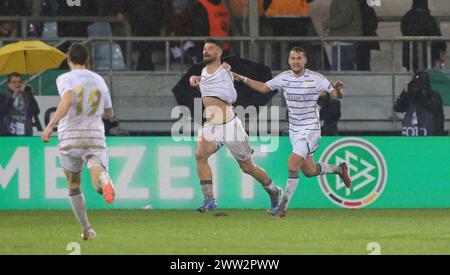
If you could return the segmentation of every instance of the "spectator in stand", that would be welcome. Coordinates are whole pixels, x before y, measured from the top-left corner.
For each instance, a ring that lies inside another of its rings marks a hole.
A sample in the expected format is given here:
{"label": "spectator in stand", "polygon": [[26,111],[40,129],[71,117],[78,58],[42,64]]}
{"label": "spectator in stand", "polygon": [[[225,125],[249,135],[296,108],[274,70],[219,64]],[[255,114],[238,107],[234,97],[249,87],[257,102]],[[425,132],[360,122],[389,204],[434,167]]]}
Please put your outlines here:
{"label": "spectator in stand", "polygon": [[[363,35],[370,37],[376,37],[377,35],[378,21],[376,13],[374,8],[368,5],[368,0],[358,0],[361,9],[362,19]],[[371,71],[371,50],[380,50],[380,43],[377,41],[369,41],[365,42],[359,42],[357,50],[357,70]]]}
{"label": "spectator in stand", "polygon": [[[269,0],[264,2],[265,9],[263,22],[264,28],[268,30],[265,34],[272,36],[291,37],[293,36],[304,37],[312,35],[317,36],[310,16],[309,3],[313,2],[313,0]],[[288,49],[296,46],[300,46],[306,50],[313,61],[317,60],[316,46],[314,50],[311,47],[311,43],[303,43],[293,42],[287,43],[283,42]],[[284,62],[280,64],[281,57],[281,53],[287,50],[281,50],[279,44],[275,44],[274,64],[275,68],[281,66],[282,70],[287,69],[288,64]],[[321,47],[319,47],[319,56],[320,52]]]}
{"label": "spectator in stand", "polygon": [[274,36],[307,36],[309,35],[312,24],[309,11],[309,3],[313,2],[313,0],[270,0],[272,1],[265,1],[270,3],[264,13],[266,23],[272,26]]}
{"label": "spectator in stand", "polygon": [[[0,16],[25,16],[30,15],[30,11],[27,7],[25,0],[0,0]],[[0,22],[0,37],[18,37],[20,34],[20,22],[9,21],[5,22]]]}
{"label": "spectator in stand", "polygon": [[18,37],[19,33],[19,31],[16,23],[12,22],[0,22],[0,37]]}
{"label": "spectator in stand", "polygon": [[[66,0],[57,0],[58,8],[58,15],[63,16],[83,17],[84,16],[94,16],[98,15],[98,11],[97,0],[86,0],[80,1],[81,6],[70,6]],[[87,27],[90,22],[72,22],[62,21],[58,23],[58,37],[87,37]]]}
{"label": "spectator in stand", "polygon": [[[330,7],[330,14],[329,18],[325,20],[324,25],[325,30],[328,30],[328,35],[334,37],[340,37],[363,36],[362,21],[361,9],[358,0],[332,0]],[[357,61],[357,51],[358,43],[352,42],[334,42],[332,48],[332,69],[337,71],[339,61],[341,66],[341,70],[355,70]],[[338,49],[340,43],[340,51],[341,59],[338,61]]]}
{"label": "spectator in stand", "polygon": [[[119,10],[117,16],[119,22],[123,22],[126,16],[131,28],[132,36],[140,36],[145,37],[160,36],[163,25],[164,18],[164,4],[162,0],[117,0]],[[149,42],[137,42],[135,45],[139,52],[139,62],[138,60],[137,70],[154,70],[154,66],[152,56],[154,45]]]}
{"label": "spectator in stand", "polygon": [[0,136],[33,136],[33,119],[37,122],[37,116],[40,112],[37,101],[34,97],[31,87],[26,87],[23,90],[23,81],[21,75],[17,73],[13,73],[7,76],[8,84],[8,90],[0,95]]}
{"label": "spectator in stand", "polygon": [[[170,36],[183,37],[192,36],[191,13],[189,9],[192,3],[192,0],[173,0],[168,10],[166,21],[165,25],[167,26],[167,35]],[[172,57],[174,60],[179,61],[182,57],[184,58],[183,63],[189,67],[195,63],[193,59],[194,56],[192,52],[194,45],[192,41],[184,41],[183,45],[177,42],[173,42],[170,44]]]}
{"label": "spectator in stand", "polygon": [[[242,30],[248,26],[243,26],[244,22],[244,18],[248,18],[249,17],[250,9],[250,0],[230,0],[230,16],[236,20],[237,29],[232,31],[236,31],[238,35],[243,35],[247,34],[247,32]],[[260,17],[261,18],[264,14],[264,0],[258,0],[258,13]]]}
{"label": "spectator in stand", "polygon": [[[192,11],[192,30],[194,36],[213,37],[217,39],[221,37],[230,37],[230,15],[228,9],[222,0],[199,0],[193,4]],[[197,61],[200,62],[203,60],[203,42],[195,43],[196,47],[196,51]],[[223,57],[229,56],[230,46],[230,42],[224,42]]]}
{"label": "spectator in stand", "polygon": [[[441,32],[435,19],[432,15],[428,7],[428,0],[413,0],[412,9],[407,12],[402,19],[401,28],[402,35],[407,36],[441,36]],[[424,69],[427,65],[428,61],[427,54],[427,42],[420,43],[416,42],[412,43],[412,64],[410,64],[410,57],[411,45],[408,41],[403,44],[403,66],[409,70],[416,71]],[[431,45],[431,62],[432,68],[440,64],[445,57],[447,48],[446,42],[433,42]],[[419,59],[419,45],[421,45],[423,50],[420,54],[423,58]]]}

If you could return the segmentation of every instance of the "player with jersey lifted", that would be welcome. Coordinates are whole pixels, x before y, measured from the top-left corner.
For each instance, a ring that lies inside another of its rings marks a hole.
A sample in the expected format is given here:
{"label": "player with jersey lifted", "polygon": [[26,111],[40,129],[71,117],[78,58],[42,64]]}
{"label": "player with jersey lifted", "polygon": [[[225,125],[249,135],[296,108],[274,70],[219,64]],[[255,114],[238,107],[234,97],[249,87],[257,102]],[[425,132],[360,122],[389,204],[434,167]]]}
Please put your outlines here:
{"label": "player with jersey lifted", "polygon": [[272,208],[277,206],[281,197],[282,190],[274,185],[271,179],[264,170],[254,164],[252,158],[253,150],[250,146],[248,140],[248,136],[243,127],[241,122],[234,112],[232,104],[237,100],[237,93],[234,86],[234,80],[231,72],[223,67],[221,61],[221,57],[223,50],[223,44],[219,41],[212,39],[208,39],[205,43],[203,52],[205,67],[202,72],[201,76],[191,76],[190,81],[191,87],[199,87],[202,95],[202,99],[206,110],[206,117],[207,121],[199,132],[199,140],[197,146],[196,154],[198,175],[204,196],[204,202],[197,210],[202,213],[218,208],[214,197],[213,190],[212,172],[208,162],[209,157],[215,153],[223,146],[227,147],[236,159],[243,172],[252,176],[259,181],[270,196]]}
{"label": "player with jersey lifted", "polygon": [[114,117],[109,89],[101,76],[87,69],[87,65],[89,61],[89,53],[85,46],[78,44],[74,44],[68,49],[67,60],[71,71],[62,75],[57,78],[57,87],[61,100],[53,117],[43,132],[41,137],[44,142],[49,142],[54,126],[58,127],[59,150],[61,159],[61,163],[68,181],[69,193],[69,199],[74,213],[81,224],[83,230],[82,237],[85,241],[93,238],[97,235],[88,221],[85,198],[81,191],[81,172],[86,163],[90,173],[93,186],[98,193],[103,195],[106,203],[112,203],[115,198],[115,191],[108,173],[108,155],[105,140],[104,125],[102,119],[110,120]]}
{"label": "player with jersey lifted", "polygon": [[320,108],[317,102],[320,97],[328,97],[331,95],[339,99],[343,99],[343,92],[344,84],[338,81],[335,86],[320,74],[307,69],[305,67],[307,59],[305,50],[299,47],[295,47],[290,52],[288,61],[291,69],[280,74],[266,83],[259,82],[233,72],[234,80],[241,81],[253,89],[262,93],[267,93],[274,90],[281,90],[285,97],[289,115],[289,133],[291,142],[293,147],[293,151],[288,161],[288,168],[289,176],[284,194],[277,208],[271,210],[272,215],[279,217],[284,217],[287,211],[288,205],[299,183],[299,174],[300,169],[306,177],[311,177],[330,174],[337,174],[343,181],[346,187],[350,189],[351,183],[351,178],[349,177],[347,165],[344,163],[337,165],[331,165],[323,163],[315,163],[313,155],[318,148],[318,143],[321,137],[321,127],[319,114]]}

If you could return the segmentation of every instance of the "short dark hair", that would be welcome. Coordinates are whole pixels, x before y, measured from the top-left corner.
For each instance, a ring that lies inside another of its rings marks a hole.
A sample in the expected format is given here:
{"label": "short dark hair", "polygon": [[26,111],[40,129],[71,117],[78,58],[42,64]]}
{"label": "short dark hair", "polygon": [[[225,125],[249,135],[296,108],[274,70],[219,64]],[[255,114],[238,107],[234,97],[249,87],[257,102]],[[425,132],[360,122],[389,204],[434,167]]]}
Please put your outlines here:
{"label": "short dark hair", "polygon": [[22,81],[22,77],[19,73],[15,72],[12,72],[14,73],[10,73],[7,77],[8,84],[9,83],[10,83],[13,77],[14,78],[20,78]]}
{"label": "short dark hair", "polygon": [[299,46],[293,48],[289,51],[292,52],[292,51],[295,52],[303,52],[305,57],[306,57],[306,52],[304,48],[300,47],[297,47]]}
{"label": "short dark hair", "polygon": [[209,39],[205,40],[205,44],[208,43],[214,44],[219,47],[223,50],[224,46],[222,42],[216,39],[212,38],[207,38]]}
{"label": "short dark hair", "polygon": [[68,51],[68,55],[70,59],[74,64],[81,65],[87,65],[87,64],[89,57],[89,53],[88,49],[84,45],[75,43],[70,46],[70,47]]}

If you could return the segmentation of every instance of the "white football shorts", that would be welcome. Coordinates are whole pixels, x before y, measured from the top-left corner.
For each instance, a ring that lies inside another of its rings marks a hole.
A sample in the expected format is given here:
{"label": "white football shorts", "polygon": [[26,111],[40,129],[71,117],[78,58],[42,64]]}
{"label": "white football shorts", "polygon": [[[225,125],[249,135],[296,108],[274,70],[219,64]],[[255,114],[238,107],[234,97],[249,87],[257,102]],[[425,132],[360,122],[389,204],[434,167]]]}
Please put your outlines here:
{"label": "white football shorts", "polygon": [[239,161],[244,161],[249,159],[252,155],[254,151],[249,144],[248,136],[243,127],[241,120],[236,116],[235,118],[228,122],[224,124],[215,124],[206,122],[203,127],[198,134],[199,139],[214,143],[219,148],[225,145],[234,157]]}

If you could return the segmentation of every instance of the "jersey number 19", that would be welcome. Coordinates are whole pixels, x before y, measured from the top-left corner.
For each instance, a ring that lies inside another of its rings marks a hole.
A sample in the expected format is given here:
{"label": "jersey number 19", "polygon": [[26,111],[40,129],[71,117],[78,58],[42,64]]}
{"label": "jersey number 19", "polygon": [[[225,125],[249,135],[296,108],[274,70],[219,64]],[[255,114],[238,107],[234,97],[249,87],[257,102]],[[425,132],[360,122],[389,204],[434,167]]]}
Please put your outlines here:
{"label": "jersey number 19", "polygon": [[[88,104],[92,109],[88,114],[88,116],[94,116],[97,112],[101,101],[101,97],[102,95],[100,91],[96,89],[93,90],[89,92]],[[76,91],[77,96],[78,100],[77,105],[77,111],[76,115],[78,116],[83,114],[84,91],[84,89],[82,88],[77,88]]]}

